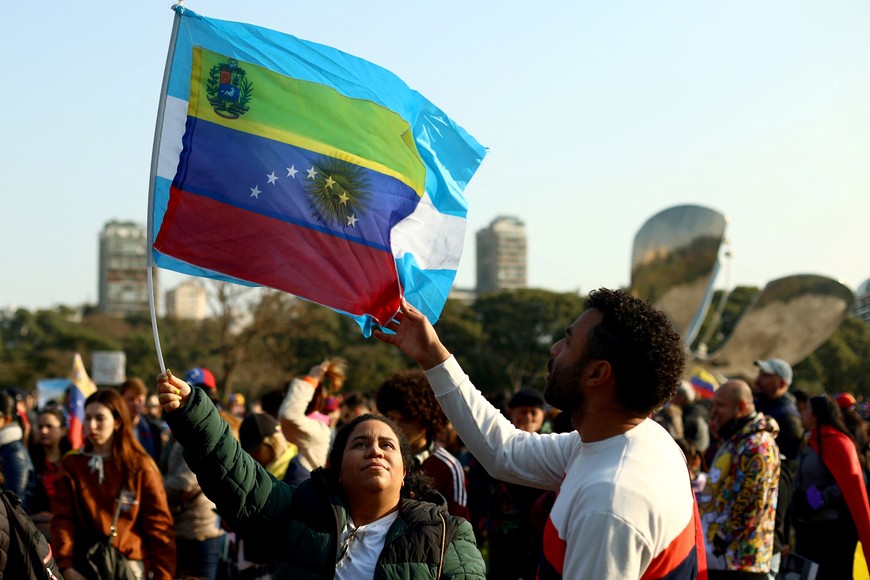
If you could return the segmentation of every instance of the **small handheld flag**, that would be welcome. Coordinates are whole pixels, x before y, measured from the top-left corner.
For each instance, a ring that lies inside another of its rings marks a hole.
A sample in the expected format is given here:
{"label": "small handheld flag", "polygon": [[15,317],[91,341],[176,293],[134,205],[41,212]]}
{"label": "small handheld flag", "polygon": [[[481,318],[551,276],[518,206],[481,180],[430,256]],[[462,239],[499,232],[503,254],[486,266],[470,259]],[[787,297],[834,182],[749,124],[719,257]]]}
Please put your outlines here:
{"label": "small handheld flag", "polygon": [[69,423],[68,436],[73,449],[80,449],[83,444],[83,429],[85,413],[84,403],[88,397],[96,391],[96,387],[85,369],[81,355],[77,352],[74,357],[69,377],[71,384],[69,403]]}
{"label": "small handheld flag", "polygon": [[156,135],[151,188],[149,227],[155,265],[183,273],[278,289],[327,306],[357,319],[367,337],[373,324],[386,324],[398,310],[402,296],[436,322],[455,277],[463,243],[467,205],[461,193],[481,162],[486,150],[444,113],[386,69],[345,53],[271,30],[240,23],[208,19],[178,5]]}

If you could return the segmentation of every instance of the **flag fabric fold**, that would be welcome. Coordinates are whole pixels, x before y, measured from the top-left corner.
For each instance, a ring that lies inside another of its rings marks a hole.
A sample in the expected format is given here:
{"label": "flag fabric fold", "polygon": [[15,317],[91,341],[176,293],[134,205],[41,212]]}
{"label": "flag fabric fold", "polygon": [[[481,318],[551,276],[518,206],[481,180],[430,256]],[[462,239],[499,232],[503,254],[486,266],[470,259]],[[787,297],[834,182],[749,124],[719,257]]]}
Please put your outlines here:
{"label": "flag fabric fold", "polygon": [[467,205],[462,192],[481,162],[486,150],[444,113],[386,69],[341,51],[247,24],[204,18],[183,7],[174,7],[178,21],[162,104],[162,125],[158,127],[150,205],[154,264],[187,274],[275,288],[324,305],[356,318],[367,336],[373,324],[384,324],[393,317],[403,296],[436,322],[452,285],[462,251]]}
{"label": "flag fabric fold", "polygon": [[83,444],[83,429],[85,414],[85,400],[96,391],[96,387],[86,371],[81,355],[77,352],[74,357],[69,377],[71,383],[69,401],[69,416],[68,435],[72,449],[80,449]]}

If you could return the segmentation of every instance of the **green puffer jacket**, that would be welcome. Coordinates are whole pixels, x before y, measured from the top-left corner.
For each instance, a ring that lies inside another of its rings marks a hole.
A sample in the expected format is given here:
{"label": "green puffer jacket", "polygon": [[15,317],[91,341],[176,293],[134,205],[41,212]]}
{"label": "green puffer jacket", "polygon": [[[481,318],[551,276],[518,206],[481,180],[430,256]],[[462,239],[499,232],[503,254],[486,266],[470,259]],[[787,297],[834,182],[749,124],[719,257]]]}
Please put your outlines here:
{"label": "green puffer jacket", "polygon": [[[185,459],[195,473],[205,495],[215,503],[219,513],[248,546],[267,547],[277,564],[274,578],[312,579],[333,578],[339,550],[338,542],[339,532],[346,525],[348,513],[336,489],[321,470],[313,471],[312,478],[296,488],[277,480],[243,451],[214,406],[201,389],[195,389],[184,408],[166,414],[166,419],[179,443],[183,446]],[[411,579],[436,578],[481,579],[485,578],[485,565],[475,544],[472,528],[466,520],[448,514],[445,506],[402,498],[397,519],[390,528],[374,574],[375,579]]]}

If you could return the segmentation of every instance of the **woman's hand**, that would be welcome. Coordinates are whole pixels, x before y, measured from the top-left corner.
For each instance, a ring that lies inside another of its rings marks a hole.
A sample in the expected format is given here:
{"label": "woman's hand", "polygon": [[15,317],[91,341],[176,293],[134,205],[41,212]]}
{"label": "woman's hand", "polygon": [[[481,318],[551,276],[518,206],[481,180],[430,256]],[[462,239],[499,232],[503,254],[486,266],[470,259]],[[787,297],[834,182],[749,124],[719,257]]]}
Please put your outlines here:
{"label": "woman's hand", "polygon": [[323,382],[323,380],[329,367],[329,360],[324,361],[311,367],[307,375],[309,377],[313,379],[317,380],[318,384]]}
{"label": "woman's hand", "polygon": [[191,387],[184,381],[174,376],[168,368],[165,373],[162,373],[157,376],[157,392],[164,412],[171,412],[183,406],[189,398],[192,392]]}

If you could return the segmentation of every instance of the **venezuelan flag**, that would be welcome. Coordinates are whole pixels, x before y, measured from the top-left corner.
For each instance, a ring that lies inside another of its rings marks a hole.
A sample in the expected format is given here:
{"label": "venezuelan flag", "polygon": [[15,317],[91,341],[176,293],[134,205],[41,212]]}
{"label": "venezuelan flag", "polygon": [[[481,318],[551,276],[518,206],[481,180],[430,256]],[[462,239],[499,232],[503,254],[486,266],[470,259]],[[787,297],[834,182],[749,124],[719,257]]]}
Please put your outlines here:
{"label": "venezuelan flag", "polygon": [[483,158],[484,149],[444,114],[386,70],[336,50],[249,25],[207,19],[176,6],[180,29],[173,44],[158,136],[151,213],[155,264],[185,273],[275,288],[325,305],[356,318],[367,335],[372,322],[385,323],[397,312],[402,295],[436,321],[454,279],[464,235],[466,204],[461,192]]}
{"label": "venezuelan flag", "polygon": [[700,367],[695,367],[690,378],[690,381],[697,395],[702,399],[711,399],[714,395],[716,389],[718,389],[719,384],[715,377],[708,371]]}
{"label": "venezuelan flag", "polygon": [[83,428],[85,412],[84,403],[89,396],[96,391],[96,387],[85,369],[81,355],[77,352],[74,357],[69,377],[71,383],[69,401],[69,416],[68,435],[72,449],[80,449],[83,444]]}

